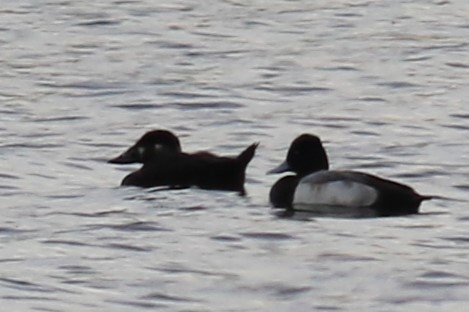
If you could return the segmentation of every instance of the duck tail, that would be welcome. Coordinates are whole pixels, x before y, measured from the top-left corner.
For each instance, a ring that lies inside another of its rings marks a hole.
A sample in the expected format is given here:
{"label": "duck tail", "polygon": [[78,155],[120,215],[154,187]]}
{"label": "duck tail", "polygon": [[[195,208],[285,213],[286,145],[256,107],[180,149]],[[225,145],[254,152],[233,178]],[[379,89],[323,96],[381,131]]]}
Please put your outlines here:
{"label": "duck tail", "polygon": [[254,143],[248,147],[242,152],[237,156],[237,159],[238,163],[244,167],[248,167],[247,166],[254,156],[255,154],[256,149],[259,145],[259,143]]}
{"label": "duck tail", "polygon": [[419,195],[419,201],[422,202],[428,200],[434,199],[435,197],[436,196],[428,195]]}

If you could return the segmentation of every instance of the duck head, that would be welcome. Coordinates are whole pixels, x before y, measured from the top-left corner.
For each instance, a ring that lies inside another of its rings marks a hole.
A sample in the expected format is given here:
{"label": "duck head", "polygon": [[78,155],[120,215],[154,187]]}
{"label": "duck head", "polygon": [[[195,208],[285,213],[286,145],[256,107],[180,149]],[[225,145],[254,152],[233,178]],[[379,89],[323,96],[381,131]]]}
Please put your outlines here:
{"label": "duck head", "polygon": [[326,152],[319,137],[309,134],[302,134],[295,139],[291,144],[288,151],[287,156],[285,161],[277,167],[269,171],[268,174],[283,173],[281,172],[291,171],[297,174],[298,177],[302,177],[317,171],[324,170],[328,170],[329,166]]}
{"label": "duck head", "polygon": [[160,150],[164,150],[170,152],[181,153],[181,147],[179,139],[171,132],[166,130],[153,130],[146,133],[132,146],[122,154],[108,161],[109,163],[118,164],[143,163],[155,153]]}

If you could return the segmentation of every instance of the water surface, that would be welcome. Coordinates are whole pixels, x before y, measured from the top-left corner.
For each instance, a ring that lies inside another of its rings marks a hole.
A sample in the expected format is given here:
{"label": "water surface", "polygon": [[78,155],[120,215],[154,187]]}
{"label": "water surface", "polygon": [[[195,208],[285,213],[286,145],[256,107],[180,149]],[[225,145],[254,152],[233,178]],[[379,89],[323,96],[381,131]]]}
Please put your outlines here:
{"label": "water surface", "polygon": [[[20,311],[427,311],[463,310],[468,304],[469,277],[468,146],[469,115],[467,108],[469,69],[467,54],[469,33],[468,6],[465,1],[396,1],[387,3],[363,1],[147,1],[20,1],[4,3],[0,11],[0,72],[0,194],[2,201],[0,232],[0,299],[5,309]],[[440,199],[424,203],[419,216],[379,219],[320,218],[299,214],[293,218],[281,218],[269,208],[267,193],[277,177],[264,174],[283,160],[291,140],[303,132],[315,133],[323,139],[333,168],[362,170],[410,184],[422,193],[440,195]],[[190,190],[167,192],[118,187],[122,178],[136,166],[117,167],[104,163],[131,145],[145,130],[166,127],[179,135],[186,152],[208,149],[219,154],[235,155],[253,142],[262,142],[248,169],[246,199],[230,193]]]}

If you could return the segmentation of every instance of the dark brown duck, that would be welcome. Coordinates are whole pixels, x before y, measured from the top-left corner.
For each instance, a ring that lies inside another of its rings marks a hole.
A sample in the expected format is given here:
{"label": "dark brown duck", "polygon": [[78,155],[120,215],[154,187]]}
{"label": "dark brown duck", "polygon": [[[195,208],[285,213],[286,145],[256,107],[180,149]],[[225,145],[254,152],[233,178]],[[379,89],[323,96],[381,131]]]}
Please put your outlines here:
{"label": "dark brown duck", "polygon": [[143,163],[140,169],[127,175],[120,185],[127,185],[145,187],[167,186],[171,188],[177,188],[198,187],[202,189],[215,190],[234,191],[244,195],[245,173],[247,166],[254,156],[258,143],[253,144],[248,147],[237,156],[232,157],[224,156],[218,156],[209,152],[186,153],[182,151],[179,140],[172,132],[165,130],[154,130],[144,134],[137,142],[126,151],[117,157],[109,160],[109,163],[118,164]]}

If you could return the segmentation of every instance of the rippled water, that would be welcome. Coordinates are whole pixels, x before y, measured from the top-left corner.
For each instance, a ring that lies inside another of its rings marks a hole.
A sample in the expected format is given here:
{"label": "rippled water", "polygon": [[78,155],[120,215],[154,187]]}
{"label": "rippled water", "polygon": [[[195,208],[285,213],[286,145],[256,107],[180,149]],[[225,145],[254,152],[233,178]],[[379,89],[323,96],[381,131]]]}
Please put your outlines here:
{"label": "rippled water", "polygon": [[[0,86],[0,194],[2,201],[0,232],[0,299],[3,309],[18,311],[320,311],[461,311],[467,306],[469,285],[468,133],[469,29],[467,1],[247,1],[17,1],[3,2],[0,11]],[[419,216],[364,220],[320,218],[297,214],[294,218],[280,218],[269,207],[266,194],[277,176],[266,176],[264,172],[282,162],[291,139],[305,131],[323,137],[333,167],[364,170],[410,184],[423,194],[436,194],[442,198],[424,203]],[[146,130],[165,127],[180,135],[185,151],[209,149],[220,154],[236,154],[253,141],[262,143],[248,170],[246,199],[230,193],[190,190],[164,192],[118,187],[121,179],[136,166],[114,167],[104,162],[124,150]]]}

